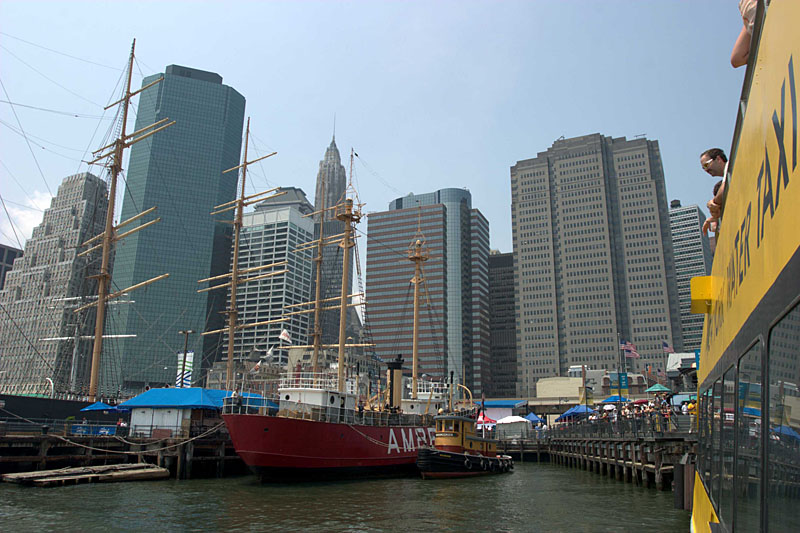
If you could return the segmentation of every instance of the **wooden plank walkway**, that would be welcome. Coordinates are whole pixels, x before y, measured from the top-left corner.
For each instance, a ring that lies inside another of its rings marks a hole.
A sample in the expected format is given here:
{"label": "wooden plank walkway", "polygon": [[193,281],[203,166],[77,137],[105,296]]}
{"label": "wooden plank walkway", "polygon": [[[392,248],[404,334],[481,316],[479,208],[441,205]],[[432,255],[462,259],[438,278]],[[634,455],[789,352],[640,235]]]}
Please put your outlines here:
{"label": "wooden plank walkway", "polygon": [[79,484],[84,483],[94,483],[165,479],[170,476],[168,469],[145,463],[131,464],[105,465],[90,467],[67,468],[18,473],[4,474],[1,479],[6,482],[42,487],[47,487]]}

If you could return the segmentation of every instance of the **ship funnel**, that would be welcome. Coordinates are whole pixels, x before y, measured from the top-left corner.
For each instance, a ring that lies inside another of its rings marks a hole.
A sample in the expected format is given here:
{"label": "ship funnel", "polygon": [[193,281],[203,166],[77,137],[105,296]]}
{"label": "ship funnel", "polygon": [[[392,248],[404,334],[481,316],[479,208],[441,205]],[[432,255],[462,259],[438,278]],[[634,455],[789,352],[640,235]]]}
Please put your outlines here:
{"label": "ship funnel", "polygon": [[387,363],[388,371],[389,408],[392,410],[396,410],[400,408],[402,397],[402,368],[404,361],[401,354],[397,354],[397,358]]}

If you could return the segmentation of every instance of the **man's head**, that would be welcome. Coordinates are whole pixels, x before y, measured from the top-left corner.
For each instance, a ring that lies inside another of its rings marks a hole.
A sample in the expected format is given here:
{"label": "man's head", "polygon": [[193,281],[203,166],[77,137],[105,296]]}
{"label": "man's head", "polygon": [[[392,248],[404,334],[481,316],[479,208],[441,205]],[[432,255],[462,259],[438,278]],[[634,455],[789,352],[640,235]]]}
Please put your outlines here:
{"label": "man's head", "polygon": [[724,174],[725,165],[727,162],[727,158],[723,150],[719,148],[712,148],[702,153],[700,157],[701,166],[706,172],[712,176],[723,176]]}

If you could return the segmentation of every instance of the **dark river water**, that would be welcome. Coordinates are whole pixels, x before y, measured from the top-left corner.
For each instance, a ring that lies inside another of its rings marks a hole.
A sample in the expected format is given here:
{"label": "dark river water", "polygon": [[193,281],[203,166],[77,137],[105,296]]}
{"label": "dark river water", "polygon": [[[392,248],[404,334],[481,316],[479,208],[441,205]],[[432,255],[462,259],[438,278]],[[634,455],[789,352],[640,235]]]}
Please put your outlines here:
{"label": "dark river water", "polygon": [[519,463],[511,474],[456,480],[391,479],[317,484],[261,485],[251,476],[219,479],[98,484],[56,488],[30,488],[0,482],[0,531],[227,531],[402,531],[623,532],[688,532],[690,513],[673,509],[672,493],[643,488],[584,471],[545,464]]}

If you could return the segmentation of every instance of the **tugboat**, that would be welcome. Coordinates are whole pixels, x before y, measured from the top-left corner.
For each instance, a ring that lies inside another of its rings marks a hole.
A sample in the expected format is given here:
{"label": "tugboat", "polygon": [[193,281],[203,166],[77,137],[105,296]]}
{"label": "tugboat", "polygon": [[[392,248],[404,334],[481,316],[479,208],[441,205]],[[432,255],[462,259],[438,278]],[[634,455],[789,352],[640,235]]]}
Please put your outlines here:
{"label": "tugboat", "polygon": [[417,465],[423,479],[456,478],[509,472],[514,466],[511,456],[497,454],[497,440],[476,435],[476,423],[477,409],[461,410],[452,410],[452,397],[450,403],[450,412],[440,414],[434,417],[435,425],[434,447],[421,447],[418,452]]}

